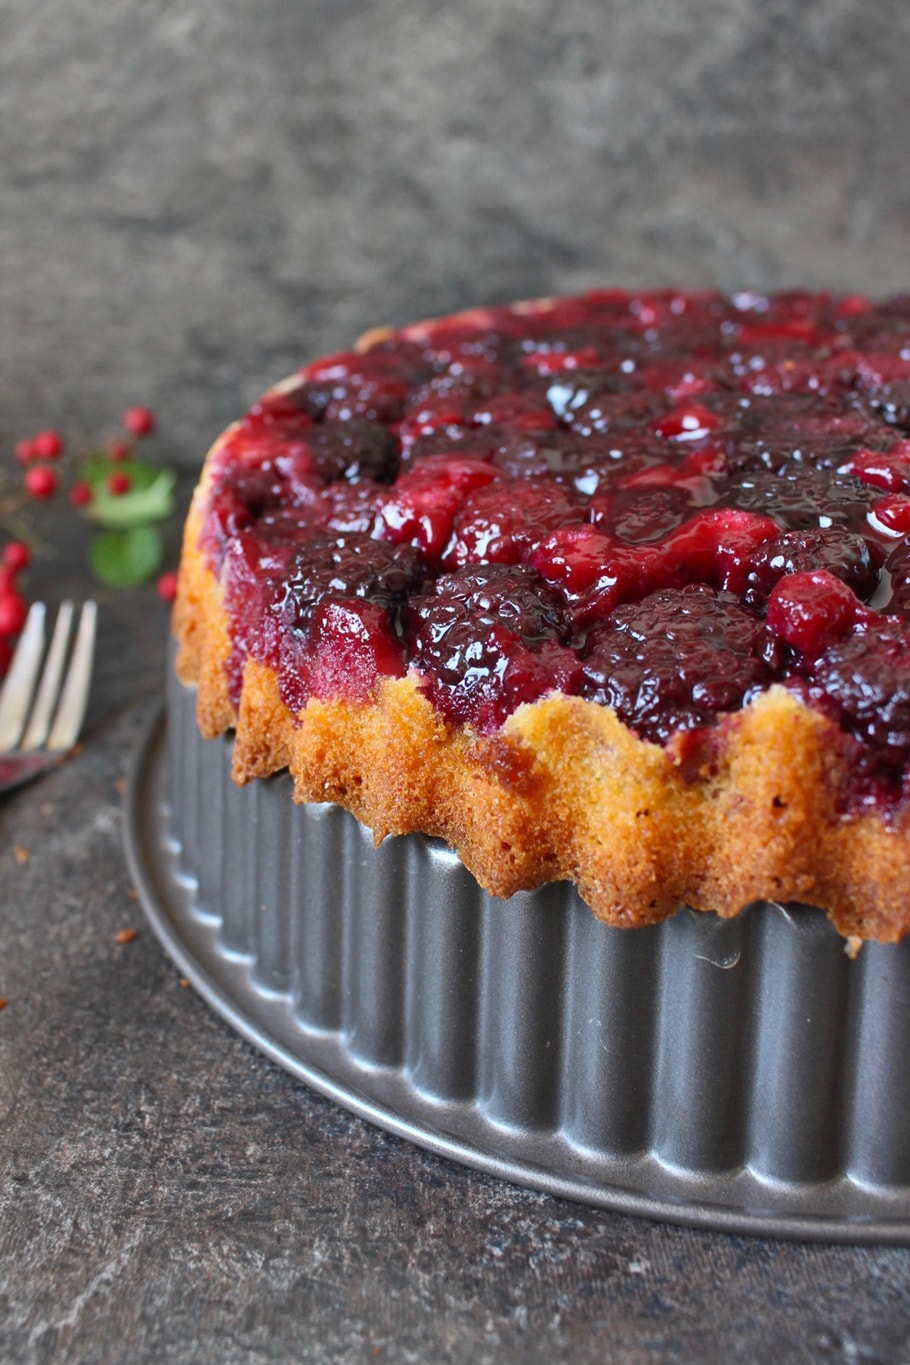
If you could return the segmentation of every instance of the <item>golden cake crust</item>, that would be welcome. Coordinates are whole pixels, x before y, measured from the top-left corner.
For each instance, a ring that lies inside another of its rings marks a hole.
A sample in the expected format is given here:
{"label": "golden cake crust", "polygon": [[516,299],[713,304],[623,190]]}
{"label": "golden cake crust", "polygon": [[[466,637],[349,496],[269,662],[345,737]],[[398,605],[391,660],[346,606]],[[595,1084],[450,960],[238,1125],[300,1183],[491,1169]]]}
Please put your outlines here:
{"label": "golden cake crust", "polygon": [[447,722],[420,691],[415,677],[382,680],[369,703],[311,700],[296,718],[281,700],[274,671],[250,658],[246,662],[239,708],[229,699],[225,668],[231,645],[220,585],[199,546],[203,506],[219,442],[210,454],[186,524],[174,619],[180,680],[198,688],[198,720],[205,738],[235,730],[233,776],[241,784],[289,767],[297,801],[336,801],[368,825],[377,838],[420,831],[449,841],[484,888],[501,897],[560,878],[572,880],[597,917],[615,926],[640,926],[669,916],[682,904],[730,917],[756,899],[803,902],[824,908],[844,936],[897,942],[910,927],[910,821],[905,813],[893,826],[874,813],[843,817],[836,799],[848,776],[835,725],[777,686],[719,725],[709,752],[692,756],[640,740],[605,706],[556,693],[518,709],[496,736],[486,737]]}

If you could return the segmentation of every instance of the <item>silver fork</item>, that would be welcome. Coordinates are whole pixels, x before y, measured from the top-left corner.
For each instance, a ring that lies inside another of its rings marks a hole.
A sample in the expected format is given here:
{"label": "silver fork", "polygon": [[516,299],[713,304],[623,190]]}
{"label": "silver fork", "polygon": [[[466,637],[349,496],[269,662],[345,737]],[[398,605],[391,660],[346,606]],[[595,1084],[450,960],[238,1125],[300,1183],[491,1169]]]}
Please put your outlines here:
{"label": "silver fork", "polygon": [[0,793],[16,788],[55,765],[75,744],[84,718],[92,674],[97,615],[97,603],[88,600],[83,606],[67,669],[68,646],[75,612],[72,602],[61,603],[50,644],[45,655],[45,621],[47,613],[44,603],[33,603],[0,694]]}

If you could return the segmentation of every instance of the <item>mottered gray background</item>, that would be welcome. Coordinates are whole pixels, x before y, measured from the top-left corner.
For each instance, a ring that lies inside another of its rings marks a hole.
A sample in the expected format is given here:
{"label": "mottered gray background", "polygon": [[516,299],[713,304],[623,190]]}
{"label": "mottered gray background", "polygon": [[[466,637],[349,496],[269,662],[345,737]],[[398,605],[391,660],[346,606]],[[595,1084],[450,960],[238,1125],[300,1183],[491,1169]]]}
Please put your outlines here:
{"label": "mottered gray background", "polygon": [[910,287],[910,178],[908,170],[910,7],[875,0],[768,0],[560,0],[231,0],[67,0],[5,0],[0,7],[0,443],[54,422],[89,433],[110,424],[127,400],[155,405],[176,458],[196,466],[210,437],[263,387],[312,355],[345,345],[367,326],[598,283],[818,287],[883,293]]}

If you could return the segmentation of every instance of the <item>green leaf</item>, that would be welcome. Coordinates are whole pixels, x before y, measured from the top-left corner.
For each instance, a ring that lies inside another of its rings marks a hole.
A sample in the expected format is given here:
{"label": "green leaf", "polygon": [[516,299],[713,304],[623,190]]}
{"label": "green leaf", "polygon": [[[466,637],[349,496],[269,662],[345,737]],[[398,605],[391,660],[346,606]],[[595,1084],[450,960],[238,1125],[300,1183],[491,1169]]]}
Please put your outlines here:
{"label": "green leaf", "polygon": [[163,544],[161,534],[155,526],[135,526],[123,531],[106,530],[95,536],[90,547],[89,555],[91,568],[97,579],[107,586],[118,588],[136,587],[148,582],[157,572],[163,560]]}
{"label": "green leaf", "polygon": [[[173,491],[178,477],[173,471],[131,460],[115,466],[106,461],[103,479],[94,474],[88,476],[93,494],[91,502],[83,509],[86,516],[97,524],[111,530],[124,530],[167,519],[174,511]],[[108,488],[107,480],[112,470],[122,471],[132,479],[132,487],[125,494],[112,494]]]}

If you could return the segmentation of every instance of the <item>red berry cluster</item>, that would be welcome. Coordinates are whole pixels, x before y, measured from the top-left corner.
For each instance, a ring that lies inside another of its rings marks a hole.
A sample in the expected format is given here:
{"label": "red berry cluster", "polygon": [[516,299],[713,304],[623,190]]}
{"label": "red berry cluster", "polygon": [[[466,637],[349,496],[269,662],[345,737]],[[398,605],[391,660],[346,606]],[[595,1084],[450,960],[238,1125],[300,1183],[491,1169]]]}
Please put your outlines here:
{"label": "red berry cluster", "polygon": [[[14,453],[18,462],[25,466],[24,487],[29,497],[38,500],[50,499],[58,492],[59,478],[54,465],[64,453],[65,441],[59,432],[50,429],[39,432],[34,437],[17,442]],[[124,431],[130,436],[139,439],[153,433],[157,425],[154,413],[148,407],[136,406],[125,410],[121,420]],[[115,437],[107,444],[106,453],[112,464],[128,461],[132,454],[132,444],[127,440]],[[71,505],[77,508],[84,508],[92,501],[92,489],[86,481],[78,480],[71,485],[68,495]],[[116,497],[128,493],[133,483],[127,471],[112,469],[107,482],[108,491]]]}
{"label": "red berry cluster", "polygon": [[[20,589],[18,576],[30,565],[31,554],[27,544],[15,538],[6,544],[0,557],[0,678],[8,671],[16,639],[23,627],[28,613],[28,605]],[[29,499],[41,501],[53,498],[61,488],[59,463],[65,452],[66,443],[62,433],[47,428],[27,439],[20,440],[14,447],[15,460],[24,467],[23,488]],[[133,457],[135,441],[152,434],[157,426],[155,414],[146,406],[133,406],[122,413],[121,424],[125,436],[112,438],[104,449],[111,466],[106,482],[107,491],[114,496],[127,495],[133,484],[128,469],[118,468]],[[87,508],[93,499],[93,486],[83,478],[70,483],[67,493],[68,502],[75,508]],[[176,574],[162,573],[157,585],[158,591],[164,600],[172,601],[176,594]]]}
{"label": "red berry cluster", "polygon": [[19,574],[28,567],[31,557],[28,547],[21,540],[11,540],[4,547],[0,564],[0,674],[5,674],[11,660],[14,641],[21,631],[28,613],[27,603],[19,590],[17,580]]}

